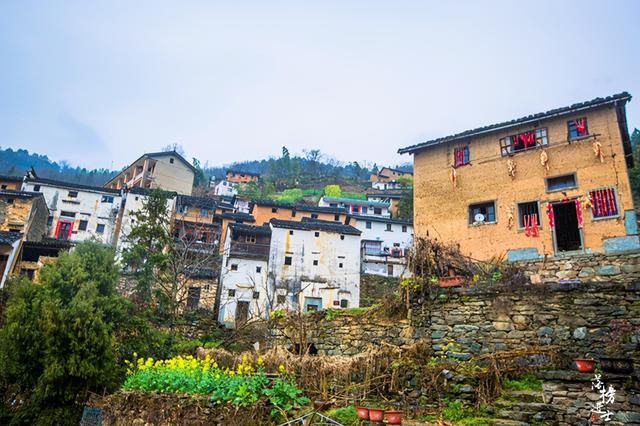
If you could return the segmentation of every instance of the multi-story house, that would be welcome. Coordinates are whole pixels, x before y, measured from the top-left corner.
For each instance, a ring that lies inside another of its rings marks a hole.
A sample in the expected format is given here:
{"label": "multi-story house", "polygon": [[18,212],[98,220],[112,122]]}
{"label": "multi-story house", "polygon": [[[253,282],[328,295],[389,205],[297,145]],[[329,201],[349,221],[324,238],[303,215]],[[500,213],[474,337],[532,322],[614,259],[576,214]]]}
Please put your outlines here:
{"label": "multi-story house", "polygon": [[350,224],[361,231],[361,273],[393,277],[407,276],[407,255],[413,241],[413,226],[412,221],[369,216],[357,216],[353,215]]}
{"label": "multi-story house", "polygon": [[97,240],[105,244],[112,244],[117,216],[122,197],[119,190],[77,184],[48,179],[40,178],[32,170],[25,178],[23,185],[23,190],[40,193],[44,196],[50,212],[48,221],[49,229],[48,233],[49,237],[76,242],[85,241],[89,239]]}
{"label": "multi-story house", "polygon": [[251,212],[257,224],[262,224],[268,222],[272,219],[290,220],[299,221],[305,218],[317,219],[345,223],[347,219],[347,210],[339,207],[328,207],[303,205],[271,200],[255,200],[251,208]]}
{"label": "multi-story house", "polygon": [[432,140],[398,150],[414,155],[414,223],[416,237],[437,236],[439,240],[458,243],[465,254],[482,260],[506,252],[509,260],[536,259],[543,256],[598,252],[613,253],[640,248],[634,208],[627,169],[633,162],[624,105],[632,98],[628,93],[622,93],[487,126]]}
{"label": "multi-story house", "polygon": [[402,198],[403,194],[403,190],[388,190],[384,191],[374,190],[366,194],[367,200],[382,203],[389,204],[389,210],[391,214],[391,217],[398,217],[398,206]]}
{"label": "multi-story house", "polygon": [[368,200],[345,198],[322,196],[317,204],[321,207],[340,208],[347,210],[351,214],[384,217],[391,217],[390,204],[391,203]]}
{"label": "multi-story house", "polygon": [[277,309],[309,311],[330,308],[359,307],[360,263],[360,231],[352,226],[333,221],[326,221],[308,218],[299,221],[272,219],[268,224],[257,226],[232,224],[225,243],[220,285],[220,321],[229,327],[253,318],[268,318],[270,311]]}
{"label": "multi-story house", "polygon": [[237,187],[238,183],[226,180],[219,181],[214,187],[214,195],[219,196],[229,197],[233,197],[237,195],[238,191]]}
{"label": "multi-story house", "polygon": [[387,167],[383,167],[379,172],[371,175],[370,180],[372,188],[382,190],[401,189],[403,185],[399,180],[401,178],[412,178],[414,175],[410,172],[400,170]]}
{"label": "multi-story house", "polygon": [[256,173],[246,172],[244,171],[232,170],[231,169],[226,171],[226,181],[236,183],[241,183],[258,182],[260,175]]}
{"label": "multi-story house", "polygon": [[134,188],[153,189],[157,188],[181,194],[191,195],[195,176],[196,170],[188,161],[175,151],[167,151],[144,154],[107,182],[104,186],[111,189],[130,189]]}

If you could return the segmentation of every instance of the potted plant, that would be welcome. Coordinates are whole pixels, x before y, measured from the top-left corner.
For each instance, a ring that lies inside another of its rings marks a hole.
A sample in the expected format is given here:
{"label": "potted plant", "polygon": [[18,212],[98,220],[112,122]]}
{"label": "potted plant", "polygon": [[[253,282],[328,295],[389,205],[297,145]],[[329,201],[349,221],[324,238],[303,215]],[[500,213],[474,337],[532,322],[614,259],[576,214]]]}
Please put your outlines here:
{"label": "potted plant", "polygon": [[369,408],[369,420],[376,422],[382,422],[384,418],[385,409],[373,408]]}
{"label": "potted plant", "polygon": [[402,416],[403,412],[402,411],[394,410],[385,410],[385,415],[387,422],[387,424],[397,425],[401,425],[402,423]]}
{"label": "potted plant", "polygon": [[622,374],[629,374],[633,372],[633,360],[624,356],[625,352],[634,350],[633,344],[629,347],[625,347],[631,343],[631,336],[636,333],[640,333],[640,326],[631,324],[628,319],[615,319],[611,321],[611,330],[609,334],[609,345],[605,348],[605,352],[608,356],[600,358],[600,365],[603,371],[611,373]]}
{"label": "potted plant", "polygon": [[369,420],[369,409],[365,407],[360,406],[359,407],[357,403],[355,406],[358,418],[365,420]]}
{"label": "potted plant", "polygon": [[595,368],[596,362],[596,360],[589,358],[589,353],[588,355],[587,353],[586,358],[580,358],[573,360],[575,361],[576,369],[580,372],[588,373],[592,372]]}

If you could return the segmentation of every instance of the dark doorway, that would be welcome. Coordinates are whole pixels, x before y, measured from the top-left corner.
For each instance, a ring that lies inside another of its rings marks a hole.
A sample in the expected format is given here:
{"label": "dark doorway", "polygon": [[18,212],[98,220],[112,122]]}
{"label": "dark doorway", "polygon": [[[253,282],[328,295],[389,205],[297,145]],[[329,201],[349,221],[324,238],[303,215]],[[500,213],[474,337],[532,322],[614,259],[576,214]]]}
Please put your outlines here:
{"label": "dark doorway", "polygon": [[394,265],[391,264],[387,265],[387,275],[390,277],[394,276],[393,275],[393,266]]}
{"label": "dark doorway", "polygon": [[237,302],[235,319],[236,327],[237,328],[241,327],[247,323],[249,314],[249,301],[239,301]]}
{"label": "dark doorway", "polygon": [[58,238],[63,240],[67,240],[70,239],[73,223],[64,221],[59,222]]}
{"label": "dark doorway", "polygon": [[190,310],[195,310],[198,308],[200,299],[201,292],[201,288],[199,287],[189,287],[188,290],[187,305],[187,309]]}
{"label": "dark doorway", "polygon": [[553,204],[553,209],[555,224],[555,235],[556,245],[558,252],[582,250],[582,241],[578,225],[578,221],[576,213],[576,204],[572,201]]}

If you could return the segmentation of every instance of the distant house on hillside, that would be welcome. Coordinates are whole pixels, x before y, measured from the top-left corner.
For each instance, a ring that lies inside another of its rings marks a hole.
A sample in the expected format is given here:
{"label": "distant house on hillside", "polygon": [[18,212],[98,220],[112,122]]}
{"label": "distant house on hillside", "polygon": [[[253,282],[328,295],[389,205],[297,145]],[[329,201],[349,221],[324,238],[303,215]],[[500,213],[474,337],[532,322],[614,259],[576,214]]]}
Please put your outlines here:
{"label": "distant house on hillside", "polygon": [[413,173],[387,167],[383,167],[378,173],[375,173],[370,176],[370,180],[373,189],[383,190],[402,189],[402,184],[397,180],[401,178],[413,178]]}
{"label": "distant house on hillside", "polygon": [[144,154],[107,182],[103,187],[111,189],[129,189],[134,188],[153,189],[157,188],[181,194],[191,195],[195,176],[196,170],[188,161],[175,151],[169,151],[165,152],[157,152]]}
{"label": "distant house on hillside", "polygon": [[214,185],[214,195],[220,196],[233,197],[238,194],[237,187],[238,183],[226,180],[223,180]]}
{"label": "distant house on hillside", "polygon": [[319,201],[318,206],[323,207],[340,208],[344,209],[351,214],[360,215],[367,215],[385,217],[391,217],[390,204],[391,203],[368,200],[322,196]]}
{"label": "distant house on hillside", "polygon": [[231,169],[226,171],[226,181],[230,182],[239,183],[258,182],[260,175],[256,173],[234,170]]}

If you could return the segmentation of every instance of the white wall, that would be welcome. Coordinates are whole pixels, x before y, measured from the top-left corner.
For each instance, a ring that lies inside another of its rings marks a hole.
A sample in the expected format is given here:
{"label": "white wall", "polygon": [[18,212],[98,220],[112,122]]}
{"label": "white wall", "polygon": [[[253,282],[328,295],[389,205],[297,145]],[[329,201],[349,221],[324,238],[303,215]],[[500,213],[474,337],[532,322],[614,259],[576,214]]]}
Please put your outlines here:
{"label": "white wall", "polygon": [[[269,270],[275,278],[275,283],[296,282],[301,284],[298,302],[302,307],[305,297],[316,297],[322,299],[322,308],[335,308],[333,302],[348,299],[348,307],[359,307],[360,266],[360,237],[355,235],[345,235],[343,240],[340,234],[324,231],[292,230],[272,227],[272,231]],[[285,259],[289,255],[292,259],[292,265],[285,265]],[[319,232],[320,237],[315,237],[315,232]],[[313,264],[314,259],[318,261],[318,265]],[[289,231],[294,231],[292,236]]]}
{"label": "white wall", "polygon": [[[120,195],[108,192],[100,192],[97,188],[96,191],[71,188],[33,181],[23,183],[22,189],[26,191],[35,191],[35,186],[40,186],[39,190],[43,195],[53,217],[53,221],[49,228],[48,235],[54,238],[61,211],[75,213],[71,242],[80,242],[94,238],[105,244],[112,244],[117,213],[121,200]],[[113,203],[102,201],[103,196],[113,197]],[[87,221],[86,230],[80,230],[80,221]],[[96,232],[99,224],[105,225],[102,233]],[[77,197],[69,197],[70,190],[78,193]]]}
{"label": "white wall", "polygon": [[223,196],[232,196],[237,195],[237,191],[236,184],[225,180],[218,183],[214,188],[214,195]]}
{"label": "white wall", "polygon": [[[223,258],[220,280],[221,289],[220,294],[219,322],[229,327],[234,327],[237,301],[249,301],[249,318],[259,318],[268,319],[269,313],[273,308],[272,303],[276,301],[267,289],[267,279],[268,263],[266,259],[251,259],[230,257],[225,254]],[[259,292],[259,299],[253,299],[253,292]],[[235,297],[229,296],[229,290],[235,290]],[[232,270],[232,265],[237,265],[237,271]],[[258,267],[261,271],[257,272]]]}
{"label": "white wall", "polygon": [[[352,202],[342,201],[335,201],[330,198],[321,197],[318,203],[318,206],[323,207],[338,207],[345,208],[350,213],[370,216],[390,218],[391,217],[390,206],[389,204],[385,205],[379,205],[377,202],[376,205],[368,204],[366,200],[353,200]],[[380,208],[381,210],[380,214],[375,214],[375,208]],[[352,208],[356,205],[359,209],[359,212],[355,212]]]}

